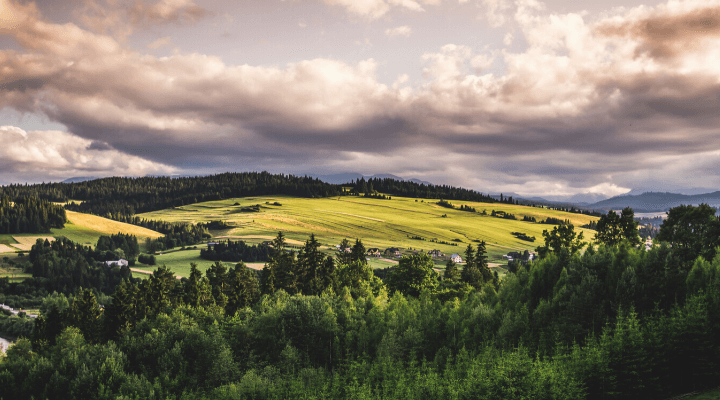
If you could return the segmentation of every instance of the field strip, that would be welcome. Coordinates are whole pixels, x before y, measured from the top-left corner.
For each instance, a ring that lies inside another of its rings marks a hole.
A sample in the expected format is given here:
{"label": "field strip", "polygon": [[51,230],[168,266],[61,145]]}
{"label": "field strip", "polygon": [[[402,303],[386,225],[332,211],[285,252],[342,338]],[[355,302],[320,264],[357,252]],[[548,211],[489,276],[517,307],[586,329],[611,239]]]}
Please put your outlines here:
{"label": "field strip", "polygon": [[54,237],[46,236],[27,236],[23,237],[19,236],[13,236],[13,240],[14,238],[18,243],[22,244],[26,244],[32,245],[39,239],[47,240],[51,242],[55,240],[55,238]]}
{"label": "field strip", "polygon": [[315,209],[315,211],[319,211],[331,213],[338,214],[346,215],[354,217],[366,219],[381,222],[385,222],[385,220],[378,219],[369,217],[361,216],[353,214],[346,213],[334,211]]}
{"label": "field strip", "polygon": [[30,244],[11,244],[10,246],[23,251],[29,251],[32,249],[32,245]]}
{"label": "field strip", "polygon": [[[276,238],[271,236],[257,235],[246,235],[242,236],[219,236],[212,239],[260,239],[273,240]],[[285,240],[287,244],[304,245],[305,243],[294,239],[290,239],[286,238]]]}
{"label": "field strip", "polygon": [[[133,272],[149,275],[153,275],[153,271],[150,271],[142,270],[134,268],[130,268],[130,271]],[[181,279],[183,278],[179,276],[175,276],[176,279]]]}
{"label": "field strip", "polygon": [[6,246],[8,245],[0,244],[0,253],[16,252],[16,249]]}
{"label": "field strip", "polygon": [[394,210],[397,210],[409,212],[426,214],[435,216],[440,217],[440,215],[428,212],[413,210],[399,208],[385,205],[380,205],[376,204],[359,202],[346,200],[342,200],[345,201],[355,204],[359,204],[379,207],[390,208]]}
{"label": "field strip", "polygon": [[266,263],[246,263],[245,266],[252,269],[257,270],[261,270],[264,268],[265,264]]}

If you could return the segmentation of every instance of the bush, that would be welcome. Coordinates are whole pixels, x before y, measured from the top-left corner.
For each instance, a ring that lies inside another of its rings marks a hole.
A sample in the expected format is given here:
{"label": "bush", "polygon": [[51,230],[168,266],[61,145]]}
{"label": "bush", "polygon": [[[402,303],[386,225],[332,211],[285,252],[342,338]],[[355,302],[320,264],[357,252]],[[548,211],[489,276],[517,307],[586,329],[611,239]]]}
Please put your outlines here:
{"label": "bush", "polygon": [[154,255],[140,254],[138,258],[138,262],[148,265],[156,265],[156,258]]}

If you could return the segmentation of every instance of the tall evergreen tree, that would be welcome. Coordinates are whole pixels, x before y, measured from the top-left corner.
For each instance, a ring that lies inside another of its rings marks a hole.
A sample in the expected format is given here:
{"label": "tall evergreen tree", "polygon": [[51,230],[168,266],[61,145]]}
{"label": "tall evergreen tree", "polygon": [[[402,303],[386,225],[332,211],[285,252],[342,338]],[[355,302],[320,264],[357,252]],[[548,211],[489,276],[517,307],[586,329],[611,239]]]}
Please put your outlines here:
{"label": "tall evergreen tree", "polygon": [[102,312],[93,293],[90,289],[81,289],[76,294],[69,309],[67,318],[70,325],[77,327],[83,335],[86,340],[91,343],[96,343],[100,341],[101,327],[101,323],[100,319]]}
{"label": "tall evergreen tree", "polygon": [[134,302],[128,289],[130,285],[127,281],[123,281],[115,290],[112,301],[104,310],[104,335],[107,340],[112,340],[116,341],[123,337],[134,325]]}
{"label": "tall evergreen tree", "polygon": [[362,242],[358,237],[356,241],[351,250],[351,254],[350,261],[357,261],[362,263],[367,264],[367,260],[366,251],[365,247]]}
{"label": "tall evergreen tree", "polygon": [[244,263],[240,262],[232,269],[228,272],[228,280],[226,289],[227,301],[225,308],[226,313],[232,316],[239,310],[243,308],[248,307],[255,303],[259,296],[259,285],[254,272],[247,267]]}
{"label": "tall evergreen tree", "polygon": [[223,263],[218,261],[213,264],[206,272],[206,276],[209,282],[213,299],[218,306],[223,307],[226,305],[228,300],[226,294],[226,286],[228,278],[227,273],[227,267],[225,267]]}
{"label": "tall evergreen tree", "polygon": [[447,260],[444,276],[444,279],[450,281],[456,282],[460,280],[460,273],[457,267],[456,263],[451,260]]}

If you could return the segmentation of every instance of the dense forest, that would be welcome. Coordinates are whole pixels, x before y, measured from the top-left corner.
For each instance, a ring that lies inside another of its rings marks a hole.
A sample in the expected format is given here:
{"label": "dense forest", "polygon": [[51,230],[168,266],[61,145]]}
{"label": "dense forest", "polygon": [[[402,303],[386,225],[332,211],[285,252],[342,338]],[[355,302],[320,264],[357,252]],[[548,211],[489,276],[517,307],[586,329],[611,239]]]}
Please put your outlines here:
{"label": "dense forest", "polygon": [[67,221],[65,209],[46,200],[42,200],[31,196],[20,196],[12,198],[3,194],[0,198],[0,233],[4,234],[27,233],[51,233],[50,228],[63,228]]}
{"label": "dense forest", "polygon": [[[366,262],[361,240],[334,258],[321,253],[313,235],[299,252],[286,251],[282,233],[274,240],[271,257],[260,277],[241,263],[228,267],[217,261],[204,274],[193,264],[189,278],[177,280],[169,269],[160,266],[146,281],[122,280],[103,310],[91,290],[78,288],[70,299],[48,296],[30,338],[18,341],[0,361],[0,399],[49,398],[265,399],[312,398],[373,399],[377,398],[488,399],[621,399],[660,398],[718,385],[720,373],[720,274],[719,219],[705,206],[672,209],[652,250],[637,245],[637,225],[626,215],[604,215],[598,223],[599,241],[588,245],[569,223],[543,232],[544,244],[538,247],[540,260],[519,264],[501,280],[488,269],[483,242],[466,249],[463,269],[450,262],[441,277],[427,255],[406,256],[380,280]],[[66,243],[55,251],[39,242],[33,252],[73,255]]]}
{"label": "dense forest", "polygon": [[265,244],[253,245],[249,245],[242,241],[232,241],[228,240],[218,242],[210,247],[201,249],[200,253],[200,257],[207,260],[214,261],[237,262],[241,261],[246,262],[261,262],[268,261],[271,253],[271,248]]}

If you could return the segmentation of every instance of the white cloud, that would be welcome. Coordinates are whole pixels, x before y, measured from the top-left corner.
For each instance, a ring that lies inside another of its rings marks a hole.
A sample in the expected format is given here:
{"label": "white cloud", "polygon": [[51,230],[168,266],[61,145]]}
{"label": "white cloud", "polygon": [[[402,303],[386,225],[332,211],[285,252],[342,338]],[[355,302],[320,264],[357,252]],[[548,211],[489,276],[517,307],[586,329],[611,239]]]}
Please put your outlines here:
{"label": "white cloud", "polygon": [[390,36],[388,37],[401,36],[409,37],[412,33],[412,28],[407,25],[403,25],[405,26],[401,26],[393,28],[389,28],[385,30],[385,35]]}
{"label": "white cloud", "polygon": [[92,146],[93,142],[62,131],[34,131],[28,132],[13,126],[1,126],[0,131],[0,141],[4,144],[0,149],[0,170],[5,174],[19,175],[30,174],[58,177],[76,176],[82,174],[128,176],[140,176],[148,174],[169,174],[177,171],[173,167],[152,162],[139,157],[129,155],[104,146]]}
{"label": "white cloud", "polygon": [[337,5],[346,7],[349,12],[371,19],[377,19],[382,17],[388,13],[393,5],[401,8],[417,12],[424,12],[425,10],[420,3],[434,5],[440,4],[440,0],[352,0],[321,0],[328,5]]}
{"label": "white cloud", "polygon": [[510,32],[509,32],[504,36],[503,43],[506,46],[511,46],[514,38],[514,35]]}

